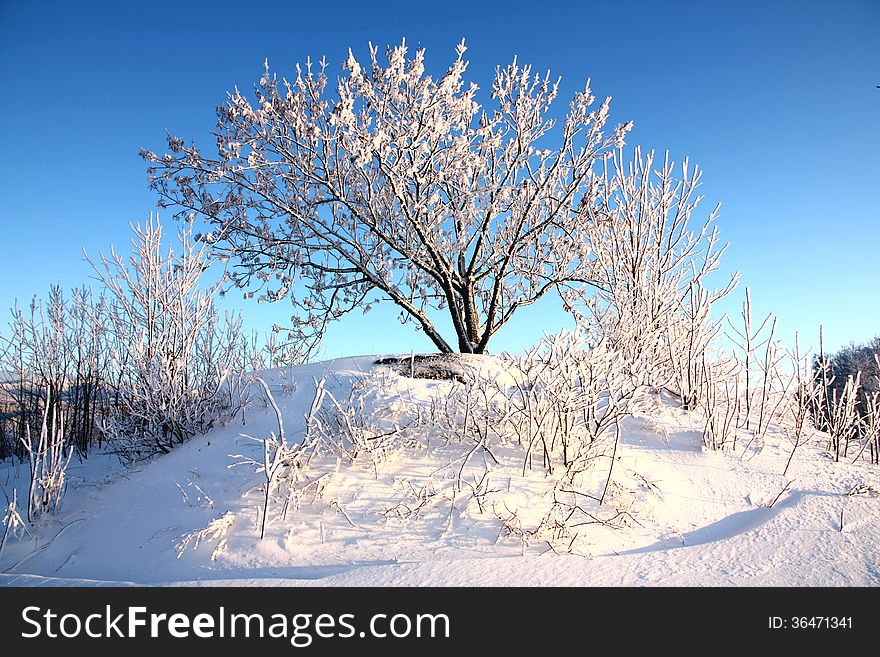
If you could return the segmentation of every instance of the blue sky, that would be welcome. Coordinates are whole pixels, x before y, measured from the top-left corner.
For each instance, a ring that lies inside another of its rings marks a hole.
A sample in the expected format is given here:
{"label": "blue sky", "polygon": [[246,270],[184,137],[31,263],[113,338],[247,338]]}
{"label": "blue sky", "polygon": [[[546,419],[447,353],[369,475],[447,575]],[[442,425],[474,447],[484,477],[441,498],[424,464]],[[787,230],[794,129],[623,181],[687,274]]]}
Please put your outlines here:
{"label": "blue sky", "polygon": [[[825,2],[406,2],[358,3],[236,2],[49,2],[0,0],[0,122],[4,146],[0,166],[0,222],[5,245],[0,272],[0,309],[47,292],[53,281],[71,287],[88,281],[90,271],[80,255],[83,247],[91,254],[128,244],[128,222],[144,219],[156,207],[137,148],[162,149],[165,131],[209,145],[215,107],[234,85],[249,91],[259,78],[265,57],[277,72],[289,73],[296,62],[327,55],[333,74],[350,47],[364,57],[368,40],[382,46],[401,41],[426,47],[428,67],[442,72],[462,36],[468,41],[471,79],[488,89],[495,65],[518,59],[563,76],[562,99],[591,78],[597,96],[613,95],[612,122],[636,122],[628,143],[670,152],[677,161],[687,155],[704,169],[705,211],[722,202],[719,224],[723,240],[731,242],[723,267],[742,272],[742,286],[719,310],[737,313],[744,285],[750,285],[756,314],[777,313],[781,337],[791,340],[796,330],[810,343],[823,323],[830,348],[880,334],[878,219],[880,215],[880,61],[880,4],[874,0]],[[345,320],[327,334],[325,356],[431,349],[429,341],[396,323],[393,308]],[[525,313],[495,338],[492,348],[516,350],[566,321],[550,302]],[[290,316],[290,305],[261,306],[245,301],[240,306],[250,327],[267,327]]]}

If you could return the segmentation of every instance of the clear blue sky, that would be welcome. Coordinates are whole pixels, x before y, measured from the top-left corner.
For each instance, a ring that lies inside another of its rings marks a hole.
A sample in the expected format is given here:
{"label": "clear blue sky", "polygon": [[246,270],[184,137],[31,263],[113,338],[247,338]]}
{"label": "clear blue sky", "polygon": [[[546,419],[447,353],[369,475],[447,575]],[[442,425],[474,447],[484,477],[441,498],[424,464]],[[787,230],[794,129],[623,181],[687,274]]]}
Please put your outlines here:
{"label": "clear blue sky", "polygon": [[[597,96],[613,95],[612,120],[636,122],[629,143],[671,152],[676,161],[687,155],[704,169],[705,209],[722,202],[719,226],[730,246],[724,267],[742,271],[742,283],[751,287],[756,313],[777,312],[782,336],[790,339],[797,329],[811,341],[822,323],[831,348],[880,334],[880,239],[880,29],[880,3],[875,0],[823,2],[402,2],[309,2],[59,2],[0,0],[0,121],[3,143],[0,172],[2,240],[0,310],[47,291],[53,281],[71,287],[89,280],[80,247],[93,253],[128,244],[128,221],[143,219],[156,207],[137,148],[162,149],[165,131],[209,146],[215,107],[234,84],[248,91],[259,78],[264,58],[280,73],[290,72],[295,62],[326,55],[335,73],[349,46],[364,57],[368,40],[383,46],[406,37],[410,44],[426,46],[428,67],[440,71],[452,60],[454,45],[467,38],[471,80],[488,89],[495,66],[513,57],[563,76],[563,98],[591,76]],[[326,356],[430,349],[429,341],[394,322],[395,312],[374,312],[344,321],[327,335]],[[493,348],[515,350],[566,321],[550,302],[523,316],[496,338]],[[289,304],[264,307],[241,303],[248,325],[258,328],[289,317]],[[736,313],[742,289],[721,308]]]}

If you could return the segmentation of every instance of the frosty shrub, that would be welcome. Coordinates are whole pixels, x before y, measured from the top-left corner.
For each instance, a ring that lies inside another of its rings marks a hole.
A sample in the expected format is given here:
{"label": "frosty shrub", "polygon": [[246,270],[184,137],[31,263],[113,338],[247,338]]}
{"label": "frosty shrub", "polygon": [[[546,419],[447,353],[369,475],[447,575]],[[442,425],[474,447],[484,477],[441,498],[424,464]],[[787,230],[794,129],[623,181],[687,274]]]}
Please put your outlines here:
{"label": "frosty shrub", "polygon": [[[581,527],[595,524],[618,527],[631,521],[627,508],[617,508],[618,491],[623,490],[612,478],[618,449],[621,421],[631,413],[633,400],[641,385],[635,382],[625,366],[625,358],[601,336],[580,332],[563,332],[545,337],[521,357],[506,356],[477,370],[469,383],[447,383],[439,389],[430,414],[436,426],[449,441],[463,444],[468,450],[450,465],[454,467],[454,488],[447,498],[473,500],[480,512],[491,511],[500,520],[503,534],[519,538],[525,544],[540,540],[570,552],[577,537],[589,535]],[[502,449],[506,457],[519,451],[521,477],[526,478],[535,470],[546,472],[548,489],[541,501],[524,513],[507,505],[500,490],[490,486],[489,479],[498,479],[494,469],[508,467],[509,461],[502,461]]]}
{"label": "frosty shrub", "polygon": [[520,363],[524,377],[517,386],[513,399],[517,412],[514,416],[520,424],[518,435],[526,444],[525,469],[537,460],[552,473],[555,461],[566,470],[579,469],[594,457],[599,442],[611,433],[616,438],[615,425],[629,413],[629,405],[637,386],[627,374],[623,355],[611,347],[608,340],[601,336],[593,340],[573,331],[546,337],[524,356]]}
{"label": "frosty shrub", "polygon": [[820,404],[825,391],[819,383],[819,372],[812,367],[809,352],[803,353],[801,348],[799,335],[796,333],[794,348],[788,351],[788,359],[792,366],[791,384],[787,391],[787,398],[784,404],[784,408],[788,421],[787,425],[792,443],[792,449],[782,475],[787,473],[796,452],[802,441],[812,436],[816,429],[812,412]]}
{"label": "frosty shrub", "polygon": [[717,269],[726,246],[720,246],[716,222],[717,208],[694,228],[692,219],[702,198],[698,193],[702,172],[685,160],[678,169],[667,154],[661,165],[655,165],[654,152],[645,154],[637,147],[630,161],[617,149],[594,180],[595,202],[582,208],[587,221],[588,243],[592,251],[592,289],[570,288],[562,291],[564,299],[581,324],[602,335],[606,343],[623,359],[622,364],[637,384],[672,388],[680,397],[684,406],[692,409],[696,403],[700,363],[706,349],[718,331],[718,323],[709,319],[713,304],[731,292],[737,281],[736,273],[719,289],[709,289],[708,280]]}
{"label": "frosty shrub", "polygon": [[184,228],[179,236],[182,251],[162,253],[162,225],[152,218],[143,226],[134,226],[133,248],[128,263],[113,251],[93,267],[107,291],[107,319],[112,334],[111,355],[116,403],[103,429],[127,459],[136,459],[171,450],[172,446],[209,429],[217,422],[233,415],[241,405],[240,376],[245,364],[241,360],[245,352],[239,318],[221,314],[212,301],[221,283],[202,288],[200,279],[210,263],[203,246],[197,246],[189,228]]}
{"label": "frosty shrub", "polygon": [[779,366],[784,354],[775,338],[777,319],[770,313],[756,327],[752,319],[751,291],[746,287],[741,316],[741,325],[728,320],[730,330],[728,336],[734,345],[741,362],[741,377],[742,415],[737,427],[751,431],[756,437],[765,435],[769,423],[785,394],[790,378],[780,376]]}
{"label": "frosty shrub", "polygon": [[880,462],[878,451],[878,411],[880,400],[880,338],[875,338],[866,345],[848,345],[832,355],[824,353],[822,334],[820,330],[820,350],[812,365],[812,379],[816,388],[809,415],[818,429],[827,433],[827,450],[838,460],[848,455],[850,442],[857,441],[859,445],[856,458],[866,457],[873,463]]}
{"label": "frosty shrub", "polygon": [[522,357],[505,357],[505,375],[479,370],[470,384],[454,384],[442,391],[434,403],[433,420],[449,439],[471,443],[494,459],[491,448],[500,443],[518,444],[524,449],[522,471],[543,467],[552,475],[558,468],[563,472],[584,467],[606,445],[605,439],[616,434],[615,425],[630,412],[630,403],[637,387],[623,366],[624,358],[601,337],[592,342],[581,333],[563,332],[546,336]]}
{"label": "frosty shrub", "polygon": [[826,363],[828,371],[828,394],[830,398],[832,389],[838,390],[838,396],[846,384],[848,376],[855,376],[858,372],[862,372],[860,391],[858,396],[860,413],[863,415],[867,414],[867,401],[872,394],[880,391],[880,337],[876,337],[862,345],[851,344],[842,348],[832,355],[821,354]]}
{"label": "frosty shrub", "polygon": [[860,434],[861,444],[857,457],[865,455],[871,464],[880,464],[880,392],[874,391],[866,399],[861,421]]}
{"label": "frosty shrub", "polygon": [[230,466],[251,465],[264,475],[262,506],[260,517],[260,538],[264,538],[269,519],[270,503],[280,490],[283,502],[281,517],[286,518],[287,511],[291,504],[298,504],[299,497],[310,487],[322,478],[311,479],[308,466],[313,456],[322,449],[321,440],[327,436],[322,429],[319,414],[326,395],[324,379],[314,381],[315,387],[313,400],[305,417],[305,429],[300,441],[288,441],[285,430],[283,415],[267,382],[261,376],[255,376],[253,380],[261,388],[267,403],[273,411],[278,429],[262,439],[247,435],[241,435],[262,444],[262,458],[258,459],[242,454],[231,455],[238,460]]}
{"label": "frosty shrub", "polygon": [[400,393],[393,388],[387,370],[375,369],[354,380],[349,391],[344,395],[323,390],[318,411],[312,418],[310,425],[310,433],[317,438],[320,451],[341,456],[353,462],[359,458],[367,458],[378,477],[378,466],[400,449],[415,444],[408,431],[414,424],[414,418],[410,417],[399,407],[402,402],[397,399],[388,403]]}
{"label": "frosty shrub", "polygon": [[742,368],[738,359],[733,357],[711,360],[705,355],[696,374],[702,378],[697,389],[697,403],[705,418],[703,433],[703,441],[705,446],[711,449],[722,449],[729,447],[735,449],[742,408],[741,385]]}
{"label": "frosty shrub", "polygon": [[[263,446],[263,455],[262,462],[239,455],[235,455],[240,459],[235,465],[246,464],[256,465],[263,473],[265,477],[263,503],[261,521],[260,538],[264,538],[268,517],[268,509],[270,500],[278,479],[284,469],[295,468],[299,465],[296,461],[297,452],[296,448],[291,448],[286,439],[282,414],[268,385],[263,378],[258,376],[255,380],[262,388],[267,401],[274,411],[279,432],[270,432],[268,436],[261,441]],[[258,439],[246,435],[254,441]]]}
{"label": "frosty shrub", "polygon": [[27,424],[24,446],[27,453],[29,470],[29,482],[27,515],[30,522],[45,513],[53,513],[57,511],[66,488],[66,472],[72,453],[72,447],[65,444],[63,416],[49,420],[51,399],[47,397],[41,426],[38,435],[32,435]]}
{"label": "frosty shrub", "polygon": [[[775,338],[776,318],[770,313],[758,324],[753,324],[750,289],[746,288],[741,317],[736,321],[727,319],[729,331],[724,334],[725,342],[720,334],[721,322],[711,320],[709,312],[719,293],[711,293],[691,281],[689,302],[679,307],[677,318],[668,320],[661,340],[668,351],[667,365],[659,364],[670,376],[665,387],[678,395],[684,409],[699,411],[704,420],[704,445],[711,449],[736,449],[739,436],[743,432],[749,448],[755,441],[761,444],[772,422],[783,423],[793,404],[804,410],[803,399],[791,392],[800,385],[790,370],[803,374],[803,360],[798,351],[787,353]],[[800,437],[804,419],[801,415],[797,431]],[[598,331],[605,330],[600,321]]]}
{"label": "frosty shrub", "polygon": [[[26,312],[18,307],[14,308],[5,347],[0,354],[0,371],[4,372],[0,394],[0,422],[14,452],[21,458],[25,457],[23,447],[27,431],[38,435],[46,409],[50,425],[65,424],[65,440],[82,454],[102,437],[98,427],[108,413],[111,402],[106,381],[110,367],[107,346],[107,332],[104,321],[104,300],[87,288],[75,289],[68,298],[59,286],[52,286],[47,300],[34,298]],[[0,457],[6,457],[8,453],[0,452]]]}
{"label": "frosty shrub", "polygon": [[861,388],[861,372],[857,372],[855,376],[849,375],[846,379],[842,389],[835,388],[831,390],[831,394],[826,406],[827,412],[823,419],[823,428],[827,435],[827,442],[826,447],[833,455],[836,462],[848,456],[850,442],[859,437],[862,423],[859,411],[859,403],[858,399]]}
{"label": "frosty shrub", "polygon": [[181,558],[187,549],[191,548],[195,550],[201,544],[209,542],[217,542],[211,554],[211,560],[216,560],[226,546],[226,538],[236,519],[235,514],[231,512],[226,512],[221,516],[209,522],[205,528],[188,533],[182,537],[176,546],[177,559]]}

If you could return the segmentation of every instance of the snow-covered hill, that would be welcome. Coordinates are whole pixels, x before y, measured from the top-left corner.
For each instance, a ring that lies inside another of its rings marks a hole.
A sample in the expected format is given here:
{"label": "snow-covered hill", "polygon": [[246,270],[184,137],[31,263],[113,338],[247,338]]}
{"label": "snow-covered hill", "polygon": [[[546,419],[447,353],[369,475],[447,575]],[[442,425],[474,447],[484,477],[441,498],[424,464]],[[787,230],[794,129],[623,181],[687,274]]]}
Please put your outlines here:
{"label": "snow-covered hill", "polygon": [[[820,436],[799,447],[786,476],[782,476],[792,445],[784,431],[772,428],[765,439],[739,445],[736,451],[713,451],[703,448],[701,420],[662,395],[646,393],[634,415],[625,420],[603,504],[592,499],[577,523],[569,519],[565,541],[550,530],[532,532],[562,489],[542,467],[524,468],[524,447],[501,443],[481,450],[473,440],[454,440],[438,431],[406,429],[415,421],[429,425],[445,389],[466,384],[404,377],[364,356],[268,372],[265,376],[283,415],[288,442],[300,440],[319,380],[340,404],[364,402],[361,415],[373,413],[378,426],[407,437],[391,448],[351,459],[329,451],[316,453],[296,481],[282,481],[270,505],[266,538],[259,539],[264,475],[246,460],[263,461],[262,439],[277,429],[273,412],[257,398],[244,417],[133,469],[123,469],[114,456],[97,454],[69,466],[70,486],[59,515],[41,520],[28,538],[7,541],[0,565],[1,585],[420,585],[718,585],[847,586],[880,584],[876,547],[880,538],[880,472],[865,463],[835,463],[823,453]],[[8,462],[0,466],[0,482],[7,494],[26,480],[25,468]],[[611,454],[597,460],[592,483],[604,491]]]}

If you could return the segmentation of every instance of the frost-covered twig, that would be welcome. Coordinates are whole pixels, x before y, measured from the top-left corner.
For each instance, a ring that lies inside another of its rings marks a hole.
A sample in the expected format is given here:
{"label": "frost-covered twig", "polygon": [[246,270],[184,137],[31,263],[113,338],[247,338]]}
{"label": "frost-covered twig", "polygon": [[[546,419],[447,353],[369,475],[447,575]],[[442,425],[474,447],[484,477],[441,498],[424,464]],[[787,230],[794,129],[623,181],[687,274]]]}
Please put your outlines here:
{"label": "frost-covered twig", "polygon": [[185,535],[176,547],[177,558],[180,558],[189,547],[196,549],[202,542],[215,540],[219,541],[212,554],[212,561],[225,544],[225,537],[235,520],[235,514],[227,511],[224,515],[211,521],[205,528],[190,533]]}
{"label": "frost-covered twig", "polygon": [[2,519],[3,529],[2,539],[0,539],[0,558],[2,558],[3,551],[10,533],[16,536],[23,532],[27,532],[27,525],[19,513],[17,503],[17,490],[13,488],[13,493],[11,501],[7,498],[7,505]]}
{"label": "frost-covered twig", "polygon": [[262,377],[257,376],[256,380],[262,387],[267,399],[275,414],[278,429],[278,433],[270,432],[269,437],[263,440],[263,470],[266,479],[265,484],[263,510],[261,524],[260,539],[264,538],[267,520],[269,501],[276,478],[289,455],[286,441],[282,415],[268,385]]}

